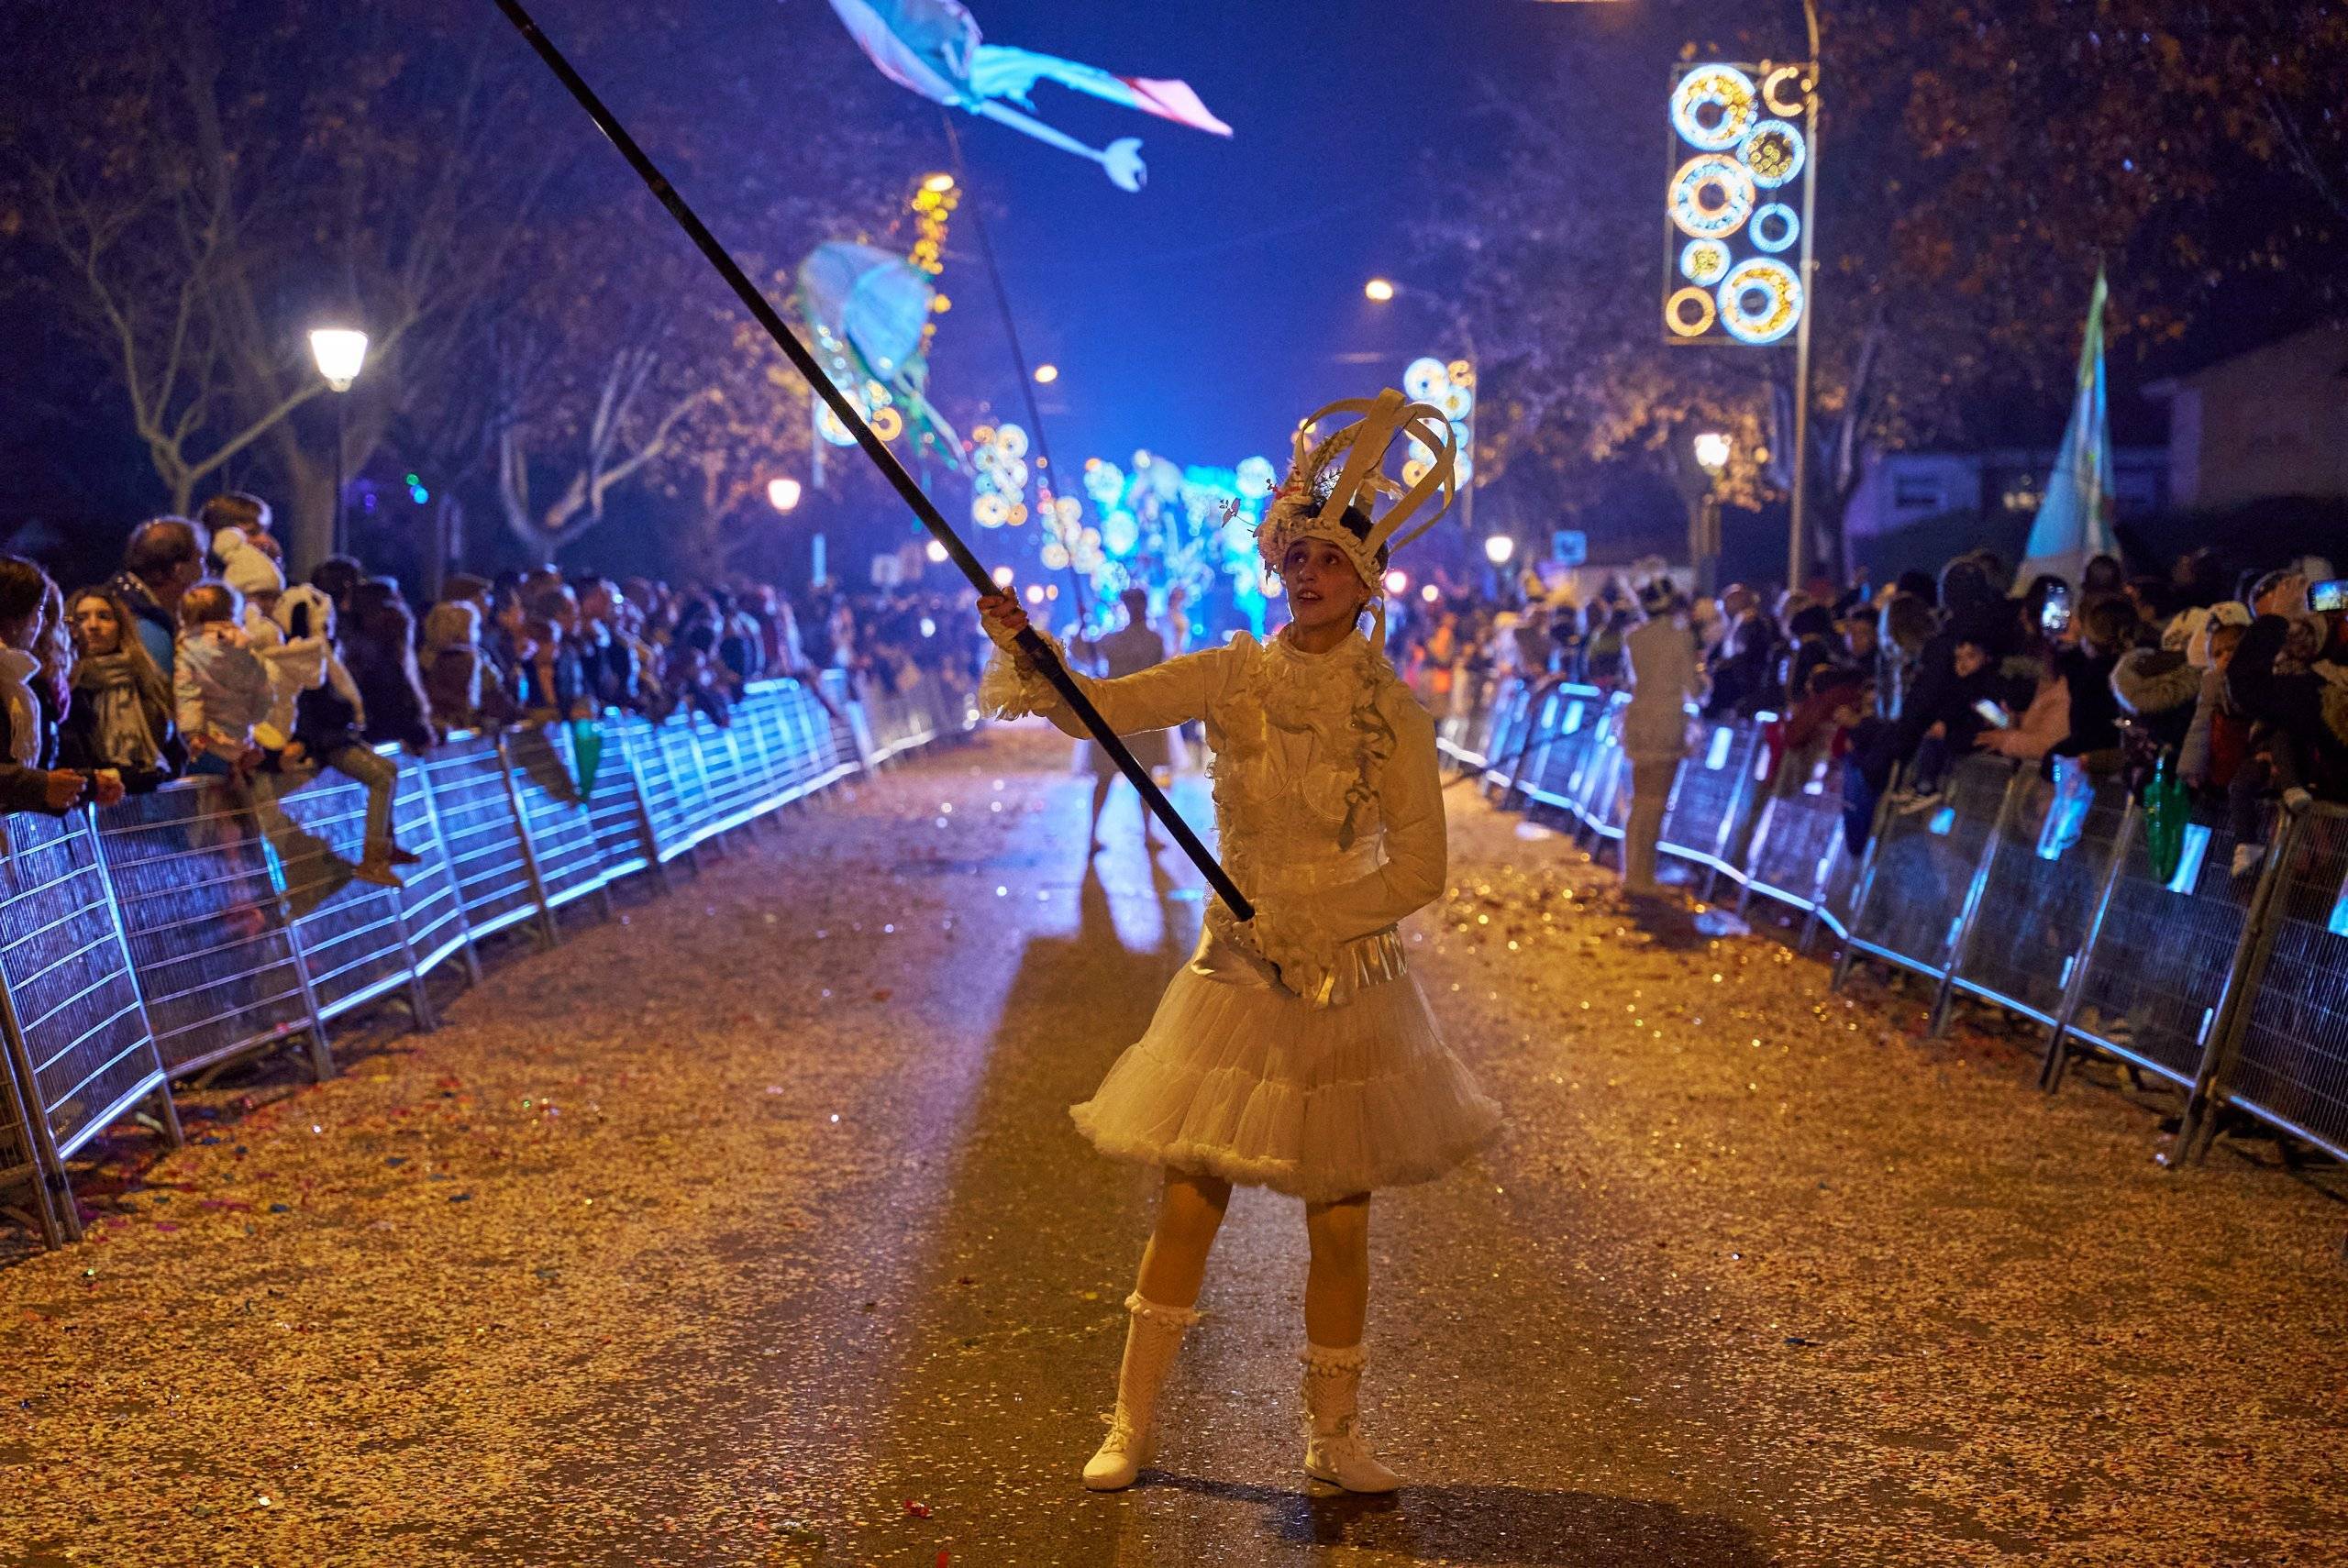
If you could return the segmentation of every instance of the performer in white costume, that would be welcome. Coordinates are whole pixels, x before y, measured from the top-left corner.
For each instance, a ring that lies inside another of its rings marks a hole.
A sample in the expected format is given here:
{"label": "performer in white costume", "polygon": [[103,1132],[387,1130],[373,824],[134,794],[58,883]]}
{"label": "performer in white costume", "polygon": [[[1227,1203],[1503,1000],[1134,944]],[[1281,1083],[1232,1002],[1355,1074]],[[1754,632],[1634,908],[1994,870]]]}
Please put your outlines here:
{"label": "performer in white costume", "polygon": [[[1077,1126],[1104,1154],[1164,1167],[1164,1197],[1138,1275],[1109,1434],[1083,1472],[1094,1490],[1126,1487],[1152,1460],[1160,1389],[1186,1330],[1233,1184],[1266,1187],[1303,1199],[1310,1247],[1302,1360],[1308,1475],[1357,1492],[1390,1492],[1401,1483],[1367,1447],[1355,1419],[1368,1293],[1368,1208],[1373,1189],[1429,1180],[1460,1163],[1496,1129],[1501,1113],[1443,1042],[1406,959],[1396,922],[1442,895],[1447,855],[1434,724],[1384,658],[1382,584],[1390,550],[1429,528],[1451,498],[1454,458],[1449,424],[1438,411],[1390,391],[1325,408],[1299,428],[1293,466],[1257,534],[1263,563],[1280,579],[1292,620],[1267,643],[1246,636],[1120,679],[1081,681],[1115,732],[1153,732],[1202,718],[1213,756],[1213,789],[1222,861],[1257,911],[1246,922],[1216,900],[1192,961],[1169,985],[1145,1035],[1119,1057],[1091,1100],[1071,1109]],[[1069,734],[1082,734],[1073,715],[1010,645],[1026,619],[1008,595],[980,602],[998,652],[981,685],[981,702],[999,718],[1042,713]],[[1391,447],[1408,436],[1434,455],[1426,475],[1407,489],[1382,472]],[[1442,503],[1410,534],[1395,536],[1441,491]],[[1315,442],[1314,426],[1346,414],[1357,416]]]}

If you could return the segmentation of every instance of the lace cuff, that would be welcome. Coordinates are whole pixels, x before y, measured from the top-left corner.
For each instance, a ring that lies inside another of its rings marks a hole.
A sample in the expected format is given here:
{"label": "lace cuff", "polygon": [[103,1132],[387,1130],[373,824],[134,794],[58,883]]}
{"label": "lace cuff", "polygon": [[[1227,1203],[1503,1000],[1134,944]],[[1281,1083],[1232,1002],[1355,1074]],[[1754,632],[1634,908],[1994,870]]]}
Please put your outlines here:
{"label": "lace cuff", "polygon": [[1242,929],[1263,957],[1279,970],[1282,986],[1315,1007],[1325,1008],[1351,999],[1352,987],[1344,983],[1336,937],[1311,917],[1309,906],[1257,901],[1254,920]]}
{"label": "lace cuff", "polygon": [[[978,701],[982,713],[999,720],[1011,720],[1039,714],[1048,715],[1063,705],[1059,692],[1012,646],[997,643],[979,685]],[[1066,651],[1058,640],[1039,629],[1038,633],[1066,665]]]}

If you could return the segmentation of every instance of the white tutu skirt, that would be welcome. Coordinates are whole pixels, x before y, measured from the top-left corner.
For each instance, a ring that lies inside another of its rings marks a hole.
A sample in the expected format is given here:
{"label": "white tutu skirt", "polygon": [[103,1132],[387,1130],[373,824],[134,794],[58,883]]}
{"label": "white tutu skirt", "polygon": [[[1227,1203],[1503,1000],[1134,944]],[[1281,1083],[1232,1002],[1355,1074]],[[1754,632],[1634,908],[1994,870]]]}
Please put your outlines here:
{"label": "white tutu skirt", "polygon": [[1216,954],[1211,935],[1192,963],[1173,977],[1144,1036],[1120,1055],[1091,1099],[1070,1109],[1079,1132],[1110,1157],[1207,1175],[1318,1202],[1433,1179],[1460,1163],[1497,1130],[1501,1112],[1441,1039],[1417,980],[1408,974],[1361,988],[1344,1004],[1321,1009],[1256,976],[1232,954]]}

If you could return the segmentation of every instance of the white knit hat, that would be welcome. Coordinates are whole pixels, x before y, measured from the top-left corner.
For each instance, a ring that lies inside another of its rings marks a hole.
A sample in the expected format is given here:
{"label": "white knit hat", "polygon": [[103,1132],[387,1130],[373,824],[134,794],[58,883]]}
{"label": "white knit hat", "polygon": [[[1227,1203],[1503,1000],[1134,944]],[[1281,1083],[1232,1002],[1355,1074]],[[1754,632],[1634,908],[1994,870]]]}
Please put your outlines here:
{"label": "white knit hat", "polygon": [[282,593],[286,584],[278,565],[237,529],[225,527],[214,536],[214,547],[223,559],[222,580],[245,597],[266,593]]}

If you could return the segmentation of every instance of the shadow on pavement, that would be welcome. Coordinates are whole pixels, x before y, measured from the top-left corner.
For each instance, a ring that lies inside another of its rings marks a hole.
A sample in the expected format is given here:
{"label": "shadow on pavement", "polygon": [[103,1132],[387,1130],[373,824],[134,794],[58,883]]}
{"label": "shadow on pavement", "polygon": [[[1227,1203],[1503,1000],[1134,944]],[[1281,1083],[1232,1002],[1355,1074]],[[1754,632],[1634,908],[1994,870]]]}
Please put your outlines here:
{"label": "shadow on pavement", "polygon": [[1711,1568],[1764,1568],[1773,1561],[1740,1525],[1719,1518],[1688,1512],[1673,1505],[1578,1491],[1542,1491],[1501,1485],[1418,1485],[1385,1497],[1322,1493],[1153,1474],[1143,1486],[1263,1507],[1270,1536],[1284,1543],[1384,1551],[1445,1562],[1562,1568],[1633,1563]]}

